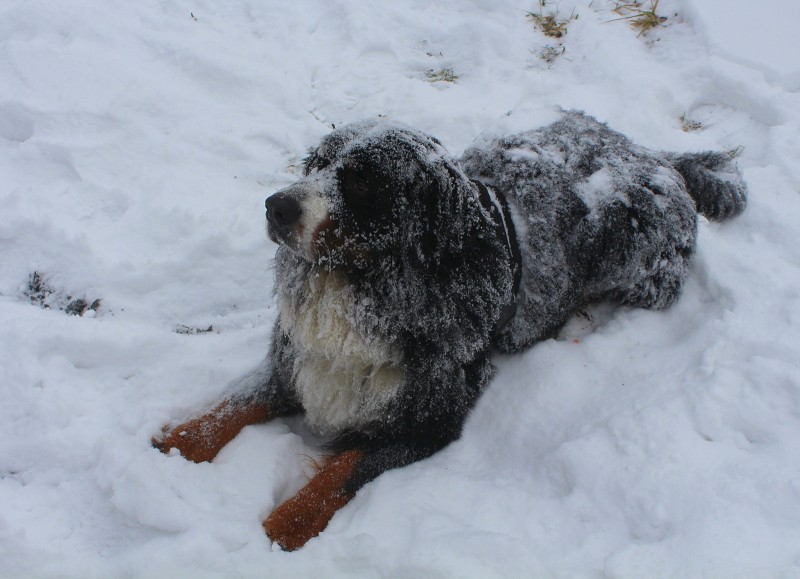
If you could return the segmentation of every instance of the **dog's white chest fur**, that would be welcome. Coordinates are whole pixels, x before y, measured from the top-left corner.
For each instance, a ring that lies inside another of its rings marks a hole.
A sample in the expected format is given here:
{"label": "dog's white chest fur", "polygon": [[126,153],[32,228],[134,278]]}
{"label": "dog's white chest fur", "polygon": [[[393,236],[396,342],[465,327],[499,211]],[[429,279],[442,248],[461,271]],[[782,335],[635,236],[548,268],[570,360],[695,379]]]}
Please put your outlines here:
{"label": "dog's white chest fur", "polygon": [[323,432],[334,432],[363,425],[380,417],[381,413],[403,385],[405,380],[399,352],[377,339],[366,335],[356,326],[357,306],[352,292],[343,275],[333,272],[320,272],[306,278],[299,298],[286,294],[279,294],[281,329],[291,337],[296,350],[294,369],[294,387],[306,412],[306,420],[314,428]]}

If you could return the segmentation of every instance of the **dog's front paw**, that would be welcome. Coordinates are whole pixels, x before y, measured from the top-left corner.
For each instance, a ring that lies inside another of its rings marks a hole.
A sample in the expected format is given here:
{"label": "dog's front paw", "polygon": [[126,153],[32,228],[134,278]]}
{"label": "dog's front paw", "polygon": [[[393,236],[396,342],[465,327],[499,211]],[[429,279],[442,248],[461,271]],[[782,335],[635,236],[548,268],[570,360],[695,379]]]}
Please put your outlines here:
{"label": "dog's front paw", "polygon": [[211,462],[223,445],[215,444],[214,440],[208,437],[207,426],[201,418],[192,420],[173,428],[165,426],[160,437],[153,437],[151,442],[154,447],[167,455],[173,447],[177,449],[184,458],[193,462]]}
{"label": "dog's front paw", "polygon": [[300,548],[323,531],[337,510],[343,507],[354,496],[345,491],[345,485],[351,476],[356,464],[363,454],[359,451],[352,449],[335,457],[322,468],[312,480],[293,497],[282,504],[263,522],[263,528],[270,539],[279,544],[285,551],[292,551]]}
{"label": "dog's front paw", "polygon": [[208,413],[188,421],[176,427],[165,426],[161,436],[152,438],[152,445],[162,452],[169,453],[170,449],[175,448],[188,460],[198,463],[212,461],[222,448],[236,436],[245,426],[265,421],[270,417],[270,410],[267,405],[255,399],[248,399],[240,401],[224,400]]}
{"label": "dog's front paw", "polygon": [[285,551],[293,551],[302,547],[311,539],[319,535],[327,526],[334,513],[348,502],[350,497],[344,495],[328,497],[325,501],[320,497],[301,493],[278,507],[263,523],[263,528],[270,539],[279,544]]}

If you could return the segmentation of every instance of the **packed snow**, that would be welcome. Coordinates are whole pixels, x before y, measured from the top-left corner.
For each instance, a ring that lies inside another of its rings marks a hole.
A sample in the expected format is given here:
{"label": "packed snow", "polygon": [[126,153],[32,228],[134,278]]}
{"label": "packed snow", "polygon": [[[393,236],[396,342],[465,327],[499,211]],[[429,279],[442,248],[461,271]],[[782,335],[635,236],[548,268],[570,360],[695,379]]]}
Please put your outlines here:
{"label": "packed snow", "polygon": [[[660,26],[641,35],[613,11],[613,1],[444,0],[440,2],[146,0],[139,2],[7,0],[0,7],[0,577],[227,577],[282,576],[489,577],[800,576],[800,72],[795,0],[758,3],[688,0],[659,1]],[[260,522],[313,474],[320,443],[297,418],[248,427],[211,463],[197,464],[156,451],[149,442],[164,426],[205,408],[262,359],[278,307],[271,293],[275,246],[264,239],[264,198],[297,179],[301,158],[334,125],[382,115],[437,136],[456,157],[482,134],[523,131],[553,121],[559,107],[585,110],[645,147],[668,151],[734,150],[751,195],[744,215],[723,224],[701,221],[696,258],[681,300],[664,313],[602,305],[571,321],[558,339],[542,342],[524,354],[496,357],[497,375],[477,405],[461,439],[428,460],[383,475],[362,489],[320,536],[292,554],[270,546]],[[568,21],[566,36],[546,37],[525,14],[542,10]]]}

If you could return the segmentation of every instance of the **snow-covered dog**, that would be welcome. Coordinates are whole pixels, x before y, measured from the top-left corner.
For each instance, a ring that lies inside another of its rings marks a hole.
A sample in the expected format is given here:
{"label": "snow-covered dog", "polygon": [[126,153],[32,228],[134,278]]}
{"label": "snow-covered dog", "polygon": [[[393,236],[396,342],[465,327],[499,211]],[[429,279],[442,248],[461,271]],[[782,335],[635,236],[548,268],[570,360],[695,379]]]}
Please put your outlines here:
{"label": "snow-covered dog", "polygon": [[646,308],[667,308],[678,296],[695,251],[697,211],[716,221],[739,214],[746,206],[745,186],[728,156],[718,153],[676,155],[647,151],[590,117],[571,111],[549,127],[480,144],[455,162],[436,139],[406,127],[384,122],[355,123],[333,131],[308,157],[302,179],[266,200],[269,237],[277,243],[275,291],[280,309],[267,359],[260,369],[240,381],[214,409],[166,432],[155,444],[164,451],[175,446],[188,460],[208,461],[246,425],[301,411],[312,428],[331,436],[331,457],[303,489],[276,509],[263,523],[268,536],[288,550],[297,549],[323,530],[331,518],[362,486],[383,472],[427,457],[458,437],[468,413],[494,372],[489,360],[493,349],[515,352],[553,335],[575,311],[591,302],[609,300]]}

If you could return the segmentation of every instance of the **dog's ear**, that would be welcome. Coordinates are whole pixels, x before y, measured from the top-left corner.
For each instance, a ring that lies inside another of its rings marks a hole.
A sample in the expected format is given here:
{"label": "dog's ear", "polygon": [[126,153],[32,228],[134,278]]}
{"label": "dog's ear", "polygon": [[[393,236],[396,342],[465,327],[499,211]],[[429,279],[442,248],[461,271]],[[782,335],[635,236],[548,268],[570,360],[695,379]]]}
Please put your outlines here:
{"label": "dog's ear", "polygon": [[447,265],[454,256],[468,249],[472,239],[477,233],[475,226],[476,210],[476,196],[473,185],[449,159],[439,159],[433,163],[417,183],[415,222],[410,224],[413,241],[409,248],[411,252],[409,256],[413,264],[425,270],[434,270]]}

